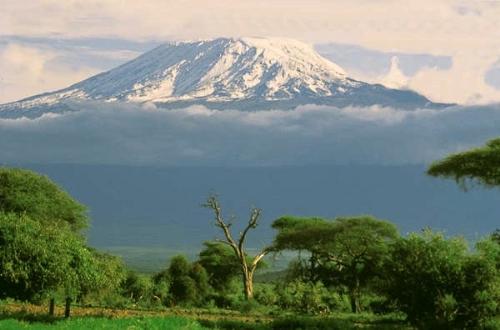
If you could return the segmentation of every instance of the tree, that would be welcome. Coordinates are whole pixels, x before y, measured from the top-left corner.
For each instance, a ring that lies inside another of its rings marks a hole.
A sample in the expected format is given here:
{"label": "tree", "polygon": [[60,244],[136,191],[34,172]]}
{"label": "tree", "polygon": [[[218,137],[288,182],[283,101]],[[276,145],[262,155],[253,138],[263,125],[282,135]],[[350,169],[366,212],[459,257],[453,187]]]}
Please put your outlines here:
{"label": "tree", "polygon": [[145,275],[139,274],[133,271],[129,271],[122,285],[123,289],[123,294],[135,303],[149,302],[152,296],[153,292],[153,284],[150,277]]}
{"label": "tree", "polygon": [[[80,299],[91,292],[95,292],[104,287],[112,287],[120,277],[116,271],[120,267],[118,263],[92,249],[87,247],[81,231],[88,226],[87,209],[46,177],[27,170],[6,168],[0,168],[0,296],[7,296],[25,300],[31,300],[47,296],[66,295],[67,316],[72,299]],[[52,298],[50,311],[54,310]]]}
{"label": "tree", "polygon": [[450,155],[443,159],[433,163],[428,169],[427,173],[432,176],[439,177],[452,178],[464,188],[467,188],[467,183],[471,183],[475,182],[481,185],[489,187],[500,186],[500,137],[487,142],[485,146],[460,153]]}
{"label": "tree", "polygon": [[171,261],[167,271],[170,282],[170,286],[169,291],[171,295],[172,302],[174,305],[181,304],[200,304],[207,294],[209,288],[208,275],[203,266],[198,263],[190,263],[182,254],[174,257]]}
{"label": "tree", "polygon": [[94,267],[98,270],[97,275],[94,282],[88,283],[83,283],[77,300],[88,302],[101,302],[105,301],[114,303],[119,302],[117,299],[121,294],[121,288],[127,276],[127,271],[122,259],[116,256],[101,252],[92,248],[87,248],[92,254],[93,261],[95,265]]}
{"label": "tree", "polygon": [[[487,142],[485,146],[473,149],[463,152],[450,155],[443,159],[435,162],[427,169],[427,174],[436,177],[452,178],[464,189],[468,188],[468,184],[478,184],[488,188],[500,186],[500,137]],[[493,240],[500,241],[500,229],[497,229],[492,235]]]}
{"label": "tree", "polygon": [[199,258],[198,262],[205,268],[208,274],[210,284],[216,291],[224,291],[229,287],[232,280],[238,275],[241,266],[232,248],[225,244],[218,242],[209,241],[204,243],[205,248],[199,253]]}
{"label": "tree", "polygon": [[273,228],[278,229],[278,233],[275,239],[275,248],[281,250],[285,249],[294,250],[308,250],[311,254],[310,260],[311,280],[319,280],[318,275],[324,274],[321,279],[327,284],[331,281],[339,283],[347,287],[351,303],[352,311],[356,313],[361,311],[360,301],[361,291],[372,279],[376,277],[389,250],[389,243],[399,236],[396,227],[391,223],[368,216],[360,216],[358,217],[341,217],[331,221],[318,218],[309,219],[305,218],[284,217],[277,220],[273,223]]}
{"label": "tree", "polygon": [[94,261],[92,251],[85,246],[83,240],[69,229],[69,225],[63,226],[48,226],[32,219],[28,216],[23,214],[6,213],[0,212],[0,297],[11,297],[22,300],[35,300],[53,295],[59,291],[68,297],[77,297],[83,287],[92,287],[97,281],[99,272]]}
{"label": "tree", "polygon": [[500,229],[496,229],[490,236],[491,240],[499,245],[500,245]]}
{"label": "tree", "polygon": [[422,235],[412,234],[405,238],[398,239],[393,245],[392,256],[385,267],[386,271],[387,295],[396,302],[399,309],[407,314],[408,319],[413,325],[423,329],[457,329],[482,328],[486,320],[495,314],[498,303],[498,290],[495,290],[496,275],[495,262],[481,254],[471,254],[464,239],[456,238],[446,239],[441,235],[426,230]]}
{"label": "tree", "polygon": [[230,229],[232,222],[226,222],[223,216],[220,204],[216,196],[212,195],[207,200],[203,206],[210,209],[214,212],[215,220],[214,218],[215,225],[223,231],[225,240],[217,240],[217,241],[227,245],[232,249],[239,263],[244,290],[245,299],[249,300],[253,298],[253,280],[255,271],[262,260],[271,250],[271,247],[266,247],[259,252],[259,253],[249,260],[244,246],[247,234],[251,229],[255,229],[258,225],[261,214],[261,210],[257,208],[251,208],[249,219],[243,231],[241,231],[237,240],[233,236]]}
{"label": "tree", "polygon": [[72,230],[76,232],[88,226],[88,219],[85,207],[76,201],[68,194],[46,177],[28,170],[12,168],[0,168],[0,211],[6,213],[15,213],[19,214],[24,213],[29,216],[32,220],[48,223],[60,221],[69,224]]}
{"label": "tree", "polygon": [[309,252],[309,258],[305,263],[299,260],[293,265],[294,273],[292,277],[300,274],[306,280],[314,282],[322,279],[323,272],[321,260],[321,253],[325,250],[324,245],[332,239],[331,232],[332,232],[333,222],[325,219],[313,217],[312,218],[302,217],[284,216],[274,221],[271,227],[278,231],[273,242],[273,247],[276,251],[293,250],[301,252],[305,251]]}

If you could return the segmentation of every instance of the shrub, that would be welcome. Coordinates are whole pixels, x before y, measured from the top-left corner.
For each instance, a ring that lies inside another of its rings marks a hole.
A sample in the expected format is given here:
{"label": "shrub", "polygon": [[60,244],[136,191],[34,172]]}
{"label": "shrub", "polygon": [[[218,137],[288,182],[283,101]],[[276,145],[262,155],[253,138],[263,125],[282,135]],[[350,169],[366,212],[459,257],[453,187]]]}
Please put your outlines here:
{"label": "shrub", "polygon": [[495,297],[495,284],[497,280],[497,275],[494,262],[490,259],[469,252],[466,243],[461,239],[456,238],[446,239],[441,235],[426,231],[421,235],[413,234],[406,238],[399,239],[393,246],[392,260],[387,263],[387,295],[394,300],[400,310],[406,313],[410,322],[414,325],[421,328],[475,328],[483,326],[487,320],[495,314],[498,296]]}
{"label": "shrub", "polygon": [[281,308],[290,309],[298,312],[310,314],[317,314],[324,313],[329,311],[329,307],[325,301],[327,300],[330,294],[321,282],[313,283],[296,280],[279,286],[277,291],[279,298],[278,304]]}
{"label": "shrub", "polygon": [[136,272],[130,271],[127,276],[123,284],[123,291],[124,295],[128,297],[132,302],[137,303],[143,303],[147,304],[151,301],[151,297],[153,288],[153,284],[150,277],[143,275],[137,274]]}
{"label": "shrub", "polygon": [[276,292],[275,291],[275,286],[271,284],[258,284],[255,288],[254,296],[255,300],[259,302],[261,304],[267,306],[271,306],[275,305],[278,301],[278,296]]}

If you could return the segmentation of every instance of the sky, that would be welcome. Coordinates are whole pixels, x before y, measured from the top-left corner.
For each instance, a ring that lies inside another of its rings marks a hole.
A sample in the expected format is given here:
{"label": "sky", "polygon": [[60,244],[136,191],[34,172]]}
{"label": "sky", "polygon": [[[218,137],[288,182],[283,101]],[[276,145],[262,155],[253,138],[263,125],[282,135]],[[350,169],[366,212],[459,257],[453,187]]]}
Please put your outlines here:
{"label": "sky", "polygon": [[373,0],[326,1],[314,0],[192,1],[56,0],[22,1],[0,0],[0,104],[36,94],[63,88],[103,71],[113,68],[166,41],[195,40],[220,37],[262,36],[294,38],[312,45],[319,53],[343,67],[351,77],[369,82],[416,90],[436,102],[457,103],[454,107],[443,110],[416,109],[412,111],[374,106],[339,108],[305,105],[289,111],[277,110],[250,112],[227,109],[218,111],[196,106],[164,112],[151,104],[108,104],[84,102],[70,104],[74,112],[45,115],[39,118],[0,119],[0,164],[53,163],[156,165],[234,165],[238,166],[332,164],[427,164],[448,154],[481,145],[487,140],[500,135],[500,1],[424,0],[413,1]]}
{"label": "sky", "polygon": [[175,40],[193,40],[219,37],[266,36],[294,38],[315,46],[321,54],[343,66],[352,77],[370,82],[380,82],[389,86],[414,89],[435,101],[470,105],[500,102],[500,1],[456,0],[351,0],[347,1],[319,0],[256,0],[251,1],[221,0],[204,1],[184,0],[175,1],[155,0],[135,1],[113,0],[100,1],[90,0],[54,0],[22,1],[0,0],[0,100],[1,104],[39,93],[59,89],[125,62],[163,42]]}

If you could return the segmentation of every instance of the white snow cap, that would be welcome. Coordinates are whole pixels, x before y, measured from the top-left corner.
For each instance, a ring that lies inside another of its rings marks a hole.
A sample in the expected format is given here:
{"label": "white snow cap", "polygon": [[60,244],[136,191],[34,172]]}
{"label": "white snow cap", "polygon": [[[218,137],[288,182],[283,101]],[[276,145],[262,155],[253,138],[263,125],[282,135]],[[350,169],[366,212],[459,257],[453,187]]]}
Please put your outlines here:
{"label": "white snow cap", "polygon": [[165,102],[202,100],[216,102],[234,101],[256,98],[267,100],[286,100],[304,96],[331,96],[345,91],[347,87],[355,85],[354,81],[346,79],[346,74],[342,68],[319,55],[310,45],[292,39],[272,38],[246,37],[244,38],[221,38],[209,40],[184,42],[166,43],[117,68],[95,76],[62,90],[23,100],[21,106],[34,106],[46,104],[53,104],[65,99],[146,102]]}

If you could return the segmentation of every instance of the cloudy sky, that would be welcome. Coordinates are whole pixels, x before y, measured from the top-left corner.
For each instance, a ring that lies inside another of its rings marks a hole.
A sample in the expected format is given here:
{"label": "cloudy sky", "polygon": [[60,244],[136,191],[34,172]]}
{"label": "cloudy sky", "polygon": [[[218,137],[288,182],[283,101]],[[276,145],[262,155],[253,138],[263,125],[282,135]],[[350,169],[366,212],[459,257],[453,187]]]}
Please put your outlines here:
{"label": "cloudy sky", "polygon": [[375,106],[360,108],[350,107],[339,109],[326,106],[307,105],[291,110],[274,110],[253,112],[234,110],[210,110],[200,106],[164,111],[156,109],[154,105],[120,104],[90,102],[72,104],[76,111],[58,115],[52,114],[33,119],[0,119],[0,164],[49,163],[74,163],[144,165],[274,166],[287,165],[373,164],[386,165],[423,164],[440,158],[447,154],[483,144],[486,140],[500,135],[500,106],[461,106],[443,110],[420,110],[406,111]]}
{"label": "cloudy sky", "polygon": [[390,0],[262,0],[244,1],[228,0],[194,1],[54,0],[22,1],[0,0],[0,104],[39,93],[59,89],[125,62],[165,41],[247,36],[268,36],[294,38],[311,44],[324,56],[338,63],[354,78],[418,91],[434,101],[456,103],[460,105],[442,111],[417,109],[411,112],[379,107],[337,109],[329,107],[303,106],[291,111],[270,110],[255,113],[233,110],[216,111],[197,106],[171,111],[159,111],[152,105],[81,103],[70,105],[77,111],[59,115],[47,115],[34,119],[0,119],[0,164],[27,163],[79,163],[153,165],[265,165],[362,163],[367,164],[417,164],[428,163],[447,154],[479,145],[500,134],[500,1],[424,0],[412,1]]}
{"label": "cloudy sky", "polygon": [[174,1],[156,0],[135,1],[113,0],[100,1],[90,0],[54,0],[22,1],[0,0],[0,100],[1,104],[34,94],[60,88],[124,62],[164,41],[207,38],[226,36],[270,36],[295,38],[314,45],[324,55],[342,66],[355,78],[415,89],[435,101],[469,104],[483,104],[500,100],[500,1],[460,0],[427,0],[411,1],[389,0],[351,0],[347,1],[317,0],[257,0],[249,1],[219,0],[205,1],[183,0]]}

